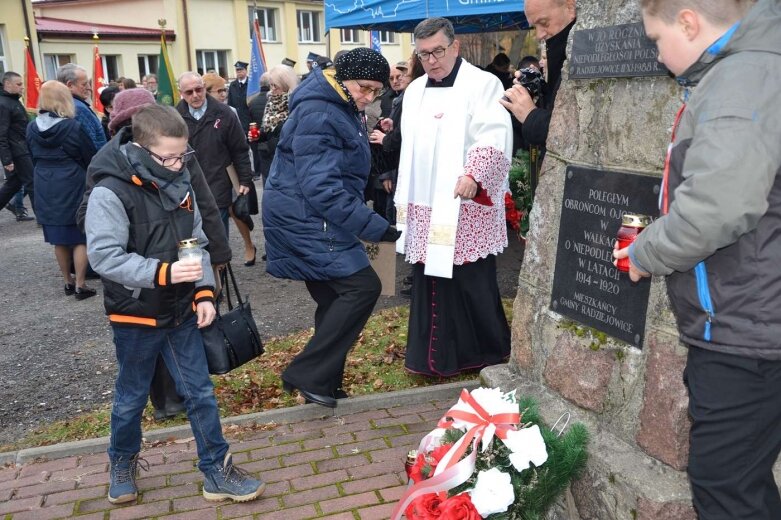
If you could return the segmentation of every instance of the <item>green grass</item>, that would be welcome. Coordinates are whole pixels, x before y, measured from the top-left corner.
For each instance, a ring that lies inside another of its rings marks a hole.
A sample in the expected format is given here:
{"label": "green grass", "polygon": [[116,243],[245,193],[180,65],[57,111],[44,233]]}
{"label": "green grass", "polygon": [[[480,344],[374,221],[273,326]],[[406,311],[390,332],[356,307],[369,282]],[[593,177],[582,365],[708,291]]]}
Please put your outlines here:
{"label": "green grass", "polygon": [[[429,378],[409,373],[403,368],[409,307],[403,306],[377,312],[370,319],[347,359],[344,381],[346,390],[351,396],[355,396],[475,379],[476,371],[449,378]],[[269,339],[265,344],[266,352],[259,358],[224,376],[212,376],[221,416],[226,417],[303,404],[303,400],[295,394],[285,394],[281,388],[279,376],[295,355],[301,351],[313,332],[308,329],[287,336]],[[47,424],[14,444],[0,446],[0,452],[99,437],[109,435],[110,404],[98,409],[78,415],[70,419]],[[152,407],[149,403],[142,418],[143,430],[148,430],[184,424],[188,421],[184,417],[158,422],[154,421]],[[506,298],[503,302],[508,321],[512,320],[512,301]]]}

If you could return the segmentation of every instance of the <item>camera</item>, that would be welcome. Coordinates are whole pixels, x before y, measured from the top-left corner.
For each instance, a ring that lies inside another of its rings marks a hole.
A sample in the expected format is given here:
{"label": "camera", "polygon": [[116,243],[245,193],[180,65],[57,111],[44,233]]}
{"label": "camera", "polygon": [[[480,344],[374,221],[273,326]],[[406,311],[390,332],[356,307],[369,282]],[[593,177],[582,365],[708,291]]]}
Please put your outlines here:
{"label": "camera", "polygon": [[518,83],[526,89],[532,98],[534,98],[540,95],[542,91],[543,81],[543,76],[541,72],[535,68],[529,67],[527,68],[523,68],[519,70]]}

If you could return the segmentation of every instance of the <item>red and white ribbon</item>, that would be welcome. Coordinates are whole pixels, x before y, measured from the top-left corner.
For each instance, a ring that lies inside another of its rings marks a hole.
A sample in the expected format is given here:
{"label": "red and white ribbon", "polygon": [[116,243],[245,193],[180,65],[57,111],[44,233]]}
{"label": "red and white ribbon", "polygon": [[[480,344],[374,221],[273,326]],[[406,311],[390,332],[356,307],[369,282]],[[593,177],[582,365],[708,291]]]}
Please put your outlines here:
{"label": "red and white ribbon", "polygon": [[[426,494],[447,491],[464,483],[473,474],[480,440],[484,451],[489,445],[494,435],[501,439],[507,439],[507,432],[516,430],[522,415],[516,411],[491,414],[486,411],[470,392],[464,389],[457,404],[450,409],[438,423],[438,427],[422,439],[419,448],[419,453],[427,453],[432,444],[439,441],[446,429],[466,426],[467,431],[451,448],[439,462],[433,476],[410,487],[394,509],[391,516],[391,520],[399,520],[410,503],[419,497]],[[517,404],[507,401],[507,409],[517,410]],[[472,450],[465,458],[461,458],[471,443]]]}

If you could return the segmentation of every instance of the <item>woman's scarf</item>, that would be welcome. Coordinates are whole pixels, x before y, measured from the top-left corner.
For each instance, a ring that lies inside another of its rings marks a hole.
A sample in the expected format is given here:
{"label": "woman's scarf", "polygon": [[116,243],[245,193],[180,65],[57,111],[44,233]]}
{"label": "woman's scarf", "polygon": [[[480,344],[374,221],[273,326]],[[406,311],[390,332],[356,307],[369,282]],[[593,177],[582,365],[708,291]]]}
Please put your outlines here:
{"label": "woman's scarf", "polygon": [[267,101],[261,125],[261,131],[267,134],[273,132],[276,128],[287,120],[288,116],[288,105],[289,93],[285,92],[280,94],[268,94]]}

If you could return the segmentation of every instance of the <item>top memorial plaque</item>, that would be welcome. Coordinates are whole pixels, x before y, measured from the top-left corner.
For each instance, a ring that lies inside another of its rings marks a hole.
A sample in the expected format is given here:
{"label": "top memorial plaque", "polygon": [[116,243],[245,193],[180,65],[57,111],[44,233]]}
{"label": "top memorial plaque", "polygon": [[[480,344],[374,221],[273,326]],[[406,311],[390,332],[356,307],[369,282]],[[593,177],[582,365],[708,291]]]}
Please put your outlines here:
{"label": "top memorial plaque", "polygon": [[654,43],[646,36],[642,23],[633,23],[578,31],[574,32],[570,64],[570,79],[610,77],[635,77],[668,75],[667,69],[657,60],[658,52]]}

